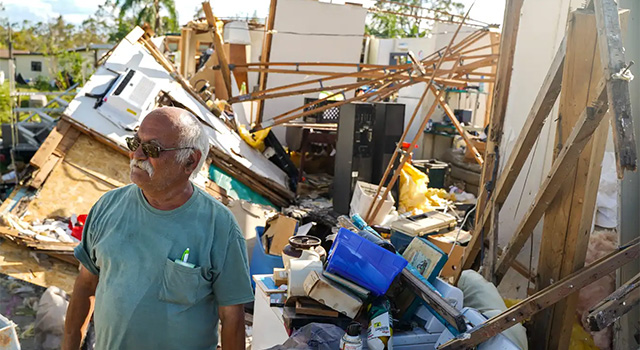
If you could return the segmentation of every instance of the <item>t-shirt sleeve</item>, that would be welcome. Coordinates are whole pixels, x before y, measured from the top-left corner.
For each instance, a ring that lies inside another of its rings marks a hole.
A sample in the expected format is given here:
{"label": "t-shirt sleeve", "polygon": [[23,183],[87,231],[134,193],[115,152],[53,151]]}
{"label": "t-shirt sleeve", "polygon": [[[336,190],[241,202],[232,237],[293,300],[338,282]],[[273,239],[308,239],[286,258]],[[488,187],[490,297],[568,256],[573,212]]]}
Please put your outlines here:
{"label": "t-shirt sleeve", "polygon": [[85,222],[81,241],[74,250],[74,255],[81,264],[90,272],[95,275],[99,275],[99,269],[96,263],[95,255],[93,252],[93,247],[95,240],[95,232],[92,228],[95,226],[94,222],[96,219],[96,208],[99,204],[97,202],[89,213]]}
{"label": "t-shirt sleeve", "polygon": [[216,300],[220,306],[227,306],[247,303],[253,301],[254,298],[250,278],[245,240],[239,232],[234,232],[239,229],[234,228],[230,237],[226,253],[226,257],[220,272],[213,284],[213,290]]}

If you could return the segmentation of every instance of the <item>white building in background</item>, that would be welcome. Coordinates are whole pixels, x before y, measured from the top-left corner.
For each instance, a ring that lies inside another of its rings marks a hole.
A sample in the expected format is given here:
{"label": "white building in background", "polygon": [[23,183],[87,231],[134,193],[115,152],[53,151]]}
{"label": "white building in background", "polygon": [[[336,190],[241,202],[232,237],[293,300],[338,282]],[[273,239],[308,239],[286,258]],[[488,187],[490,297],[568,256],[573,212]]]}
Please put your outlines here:
{"label": "white building in background", "polygon": [[[42,53],[32,52],[21,50],[13,50],[16,77],[19,74],[25,81],[32,81],[39,77],[43,77],[49,80],[53,80],[57,67],[56,58]],[[105,54],[114,46],[111,44],[93,44],[76,48],[69,50],[69,52],[79,52],[85,60],[85,78],[88,78],[89,73],[96,67],[100,59]],[[10,61],[8,49],[0,49],[0,71],[4,72],[5,77],[9,78],[9,63]]]}
{"label": "white building in background", "polygon": [[34,80],[40,76],[46,77],[49,80],[53,79],[52,66],[52,58],[41,53],[32,52],[14,53],[15,71],[16,76],[21,75],[23,79],[27,81]]}

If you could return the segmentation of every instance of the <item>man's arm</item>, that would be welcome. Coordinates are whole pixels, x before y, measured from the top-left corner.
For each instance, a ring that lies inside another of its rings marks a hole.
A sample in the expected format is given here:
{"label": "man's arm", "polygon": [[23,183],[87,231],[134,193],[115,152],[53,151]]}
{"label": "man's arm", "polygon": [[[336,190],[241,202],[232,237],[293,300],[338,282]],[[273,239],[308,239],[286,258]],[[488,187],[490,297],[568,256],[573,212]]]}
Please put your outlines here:
{"label": "man's arm", "polygon": [[80,348],[94,309],[95,295],[96,288],[99,280],[98,276],[91,273],[83,266],[81,266],[79,274],[75,282],[72,296],[67,310],[63,343],[62,350],[79,350]]}
{"label": "man's arm", "polygon": [[244,307],[241,303],[237,305],[223,306],[219,306],[219,317],[221,321],[222,327],[221,335],[222,347],[223,350],[245,350],[245,337],[244,314]]}

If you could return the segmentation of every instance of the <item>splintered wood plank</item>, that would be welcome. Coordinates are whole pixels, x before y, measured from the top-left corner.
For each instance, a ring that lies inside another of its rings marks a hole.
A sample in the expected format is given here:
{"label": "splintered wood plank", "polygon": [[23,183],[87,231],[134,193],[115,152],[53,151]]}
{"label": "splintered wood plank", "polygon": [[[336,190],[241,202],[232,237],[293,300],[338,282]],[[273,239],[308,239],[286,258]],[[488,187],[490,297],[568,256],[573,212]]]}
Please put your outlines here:
{"label": "splintered wood plank", "polygon": [[463,334],[462,336],[440,346],[438,350],[464,350],[471,349],[475,346],[500,333],[516,324],[521,322],[568,296],[614,271],[624,265],[637,259],[640,252],[640,247],[637,240],[620,250],[608,255],[588,266],[583,268],[558,282],[525,299],[498,315],[493,317],[484,323]]}
{"label": "splintered wood plank", "polygon": [[619,319],[623,315],[640,302],[640,273],[634,276],[626,283],[591,309],[587,319],[588,324],[591,331],[601,331]]}
{"label": "splintered wood plank", "polygon": [[39,170],[36,171],[29,185],[30,186],[36,189],[40,188],[46,179],[54,168],[58,163],[60,161],[61,157],[53,153],[48,156],[46,160]]}
{"label": "splintered wood plank", "polygon": [[614,134],[614,142],[617,156],[616,161],[619,179],[623,177],[623,170],[636,171],[637,157],[629,88],[629,81],[613,76],[624,70],[627,66],[622,39],[620,18],[617,4],[615,0],[594,0],[596,23],[598,30],[599,48],[600,56],[603,62],[604,70],[608,79],[607,86],[610,103],[615,114],[614,121],[615,130]]}
{"label": "splintered wood plank", "polygon": [[65,135],[58,145],[55,150],[60,156],[64,156],[77,140],[81,133],[77,128],[71,127]]}
{"label": "splintered wood plank", "polygon": [[597,107],[589,107],[585,109],[568,138],[567,142],[554,162],[550,171],[543,183],[534,201],[515,232],[500,258],[496,270],[496,280],[498,284],[501,280],[518,254],[558,192],[564,185],[565,181],[575,166],[575,159],[580,154],[605,115],[608,107],[606,92],[603,85],[597,101]]}
{"label": "splintered wood plank", "polygon": [[54,151],[60,142],[63,140],[64,136],[70,128],[70,124],[64,120],[60,120],[57,125],[50,133],[42,144],[38,150],[30,160],[30,164],[38,168],[42,168],[48,158]]}

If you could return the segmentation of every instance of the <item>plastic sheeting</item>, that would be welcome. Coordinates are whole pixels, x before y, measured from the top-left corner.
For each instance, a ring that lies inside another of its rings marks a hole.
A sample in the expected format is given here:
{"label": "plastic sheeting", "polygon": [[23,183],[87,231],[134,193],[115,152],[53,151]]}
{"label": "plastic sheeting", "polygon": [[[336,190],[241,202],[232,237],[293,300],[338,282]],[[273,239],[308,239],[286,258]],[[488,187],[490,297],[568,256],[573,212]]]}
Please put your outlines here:
{"label": "plastic sheeting", "polygon": [[268,349],[271,350],[282,350],[286,349],[305,350],[334,350],[339,348],[340,340],[346,331],[333,324],[311,323],[306,325],[293,333],[290,338],[281,345],[278,345]]}
{"label": "plastic sheeting", "polygon": [[602,168],[599,185],[596,203],[595,225],[606,228],[617,228],[618,208],[618,182],[616,168],[615,152],[605,152],[602,164]]}

